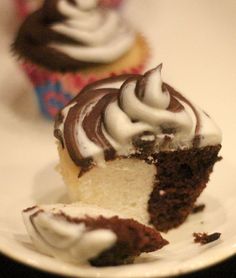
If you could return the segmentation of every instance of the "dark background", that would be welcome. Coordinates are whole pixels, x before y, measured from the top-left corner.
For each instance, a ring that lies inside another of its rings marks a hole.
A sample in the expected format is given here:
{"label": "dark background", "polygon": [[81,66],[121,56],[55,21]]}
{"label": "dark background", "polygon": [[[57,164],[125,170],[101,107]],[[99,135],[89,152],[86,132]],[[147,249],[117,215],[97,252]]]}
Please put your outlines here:
{"label": "dark background", "polygon": [[[26,278],[30,277],[35,278],[51,278],[60,277],[58,276],[44,273],[40,271],[35,270],[12,261],[12,260],[0,255],[0,278],[9,278],[13,277]],[[188,275],[180,276],[183,278],[206,278],[222,278],[220,277],[227,278],[236,278],[236,256],[235,256],[222,263],[207,269]]]}

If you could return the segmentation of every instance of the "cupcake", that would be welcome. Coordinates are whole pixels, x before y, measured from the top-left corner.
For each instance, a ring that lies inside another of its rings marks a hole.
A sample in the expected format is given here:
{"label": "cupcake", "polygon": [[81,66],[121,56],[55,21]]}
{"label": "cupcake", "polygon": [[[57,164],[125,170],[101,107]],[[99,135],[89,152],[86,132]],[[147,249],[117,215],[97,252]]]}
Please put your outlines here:
{"label": "cupcake", "polygon": [[141,71],[146,60],[147,52],[147,46],[145,40],[140,34],[135,32],[119,14],[113,10],[101,8],[96,0],[91,1],[81,0],[74,1],[64,0],[46,0],[41,8],[29,16],[28,16],[20,28],[13,46],[14,51],[18,56],[22,58],[24,71],[26,71],[34,85],[39,101],[42,112],[48,117],[54,117],[59,109],[63,107],[73,97],[86,85],[99,79],[124,73],[137,73]]}
{"label": "cupcake", "polygon": [[168,243],[158,232],[151,228],[143,225],[132,219],[126,219],[119,216],[114,212],[91,206],[79,204],[65,205],[59,203],[54,205],[45,205],[32,207],[23,211],[23,216],[26,228],[34,244],[40,252],[60,260],[75,264],[91,264],[95,266],[111,266],[132,263],[137,256],[144,252],[153,252],[161,248]]}
{"label": "cupcake", "polygon": [[72,201],[78,200],[88,204],[94,204],[109,209],[114,209],[118,212],[147,224],[151,224],[161,231],[166,231],[183,223],[192,210],[196,200],[206,186],[215,163],[220,159],[218,155],[221,145],[221,132],[210,116],[172,87],[161,80],[161,65],[141,75],[127,75],[101,80],[84,88],[80,94],[67,106],[61,111],[56,120],[54,133],[58,141],[58,147],[60,159],[60,171],[68,188],[69,195]]}

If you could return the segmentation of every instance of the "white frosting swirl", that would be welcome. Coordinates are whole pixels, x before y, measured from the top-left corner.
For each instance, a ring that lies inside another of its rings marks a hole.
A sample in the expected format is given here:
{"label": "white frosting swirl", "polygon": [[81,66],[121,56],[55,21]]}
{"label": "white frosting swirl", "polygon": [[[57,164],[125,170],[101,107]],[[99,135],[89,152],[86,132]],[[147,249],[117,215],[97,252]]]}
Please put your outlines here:
{"label": "white frosting swirl", "polygon": [[129,50],[134,43],[135,35],[133,31],[126,24],[114,10],[104,10],[98,7],[96,0],[76,0],[76,5],[71,4],[68,0],[59,0],[58,5],[58,11],[67,18],[63,22],[52,24],[51,29],[78,42],[78,44],[52,43],[49,46],[65,54],[74,59],[86,62],[109,63],[114,61],[119,58]]}
{"label": "white frosting swirl", "polygon": [[[111,147],[115,150],[118,155],[128,156],[139,151],[133,141],[138,137],[143,141],[152,141],[153,151],[156,153],[162,150],[169,151],[187,149],[196,146],[200,148],[207,146],[213,146],[221,143],[222,137],[220,129],[208,115],[187,99],[168,85],[163,83],[161,77],[161,65],[149,71],[142,76],[134,76],[130,78],[123,79],[120,83],[116,81],[112,84],[109,82],[101,82],[87,90],[96,90],[92,93],[95,97],[87,102],[84,108],[80,109],[77,116],[78,122],[69,122],[65,125],[67,116],[71,109],[75,111],[80,102],[80,94],[75,100],[70,109],[65,108],[62,112],[64,120],[59,127],[61,134],[65,135],[64,130],[73,126],[75,143],[82,158],[92,157],[97,164],[102,165],[104,161],[104,152],[106,146]],[[92,132],[85,127],[90,124],[84,125],[84,122],[98,105],[104,95],[98,91],[101,89],[109,94],[113,94],[110,88],[118,88],[118,93],[117,97],[108,102],[105,108],[102,112],[102,127],[99,131],[97,125]],[[92,139],[96,136],[104,142],[103,145]],[[63,140],[66,142],[67,138],[64,136]],[[105,140],[101,139],[104,135]]]}
{"label": "white frosting swirl", "polygon": [[[144,95],[142,99],[138,98],[135,92],[135,89],[137,85],[137,80],[131,80],[122,86],[119,101],[111,103],[107,108],[105,112],[105,124],[110,135],[117,141],[125,145],[131,144],[131,140],[133,136],[140,134],[146,131],[150,131],[156,134],[157,142],[158,144],[163,138],[163,129],[174,128],[176,132],[172,141],[173,145],[178,145],[179,141],[183,145],[189,146],[195,134],[196,118],[188,105],[181,102],[185,109],[179,112],[168,111],[167,109],[170,103],[170,96],[168,91],[162,92],[161,68],[160,66],[148,73],[148,74],[145,78],[145,82]],[[135,118],[136,124],[131,120]],[[114,124],[115,120],[119,125]]]}
{"label": "white frosting swirl", "polygon": [[[139,85],[137,80],[131,80],[122,85],[119,97],[119,101],[113,102],[106,108],[104,120],[107,131],[114,140],[120,144],[119,148],[115,147],[119,154],[125,154],[123,146],[131,152],[133,147],[131,140],[134,136],[149,131],[155,134],[156,147],[160,147],[166,136],[170,137],[171,141],[170,148],[177,149],[188,148],[192,146],[194,138],[199,135],[201,140],[199,148],[209,145],[215,145],[221,143],[221,132],[215,124],[204,112],[188,101],[184,101],[184,99],[174,95],[170,96],[170,92],[166,89],[163,92],[161,74],[162,65],[146,73],[143,78],[144,82],[143,91],[143,97],[137,96],[136,89]],[[173,111],[167,108],[171,105],[171,97],[183,107],[178,111]],[[174,130],[170,134],[164,130]]]}
{"label": "white frosting swirl", "polygon": [[116,242],[117,238],[115,233],[111,230],[105,229],[88,230],[83,223],[79,224],[73,223],[66,220],[65,217],[59,217],[61,212],[70,217],[83,218],[88,215],[95,218],[101,215],[107,217],[111,217],[115,215],[113,212],[98,208],[85,205],[77,204],[69,205],[58,204],[54,205],[49,205],[37,206],[30,210],[23,211],[23,217],[26,228],[33,242],[40,252],[64,261],[79,264],[87,264],[92,259],[96,258],[104,251],[112,247]]}

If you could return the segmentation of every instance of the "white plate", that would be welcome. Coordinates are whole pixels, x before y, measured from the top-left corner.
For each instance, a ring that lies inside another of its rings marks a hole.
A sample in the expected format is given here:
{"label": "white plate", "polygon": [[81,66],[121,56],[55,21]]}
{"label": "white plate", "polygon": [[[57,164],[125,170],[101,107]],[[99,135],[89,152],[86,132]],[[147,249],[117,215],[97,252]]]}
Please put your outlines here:
{"label": "white plate", "polygon": [[[225,1],[205,0],[180,0],[176,1],[166,0],[161,1],[153,0],[129,1],[126,13],[133,22],[145,31],[153,47],[154,57],[150,63],[152,66],[164,61],[164,78],[187,94],[213,116],[222,128],[224,136],[223,149],[221,153],[224,158],[222,162],[218,163],[207,188],[199,200],[207,205],[204,212],[190,216],[186,223],[179,228],[164,235],[171,243],[159,252],[140,257],[134,265],[104,268],[98,268],[69,265],[40,254],[33,247],[27,235],[21,219],[21,210],[36,203],[48,203],[65,201],[66,193],[61,179],[54,169],[57,163],[57,155],[52,132],[52,124],[43,120],[36,111],[30,86],[6,51],[6,47],[11,37],[6,31],[13,28],[1,30],[1,38],[5,36],[6,40],[1,40],[0,51],[0,92],[1,96],[0,111],[0,136],[1,140],[0,149],[1,158],[0,163],[0,251],[5,254],[23,263],[43,270],[68,276],[95,277],[159,277],[176,275],[197,270],[216,263],[236,253],[236,195],[235,191],[236,179],[236,160],[235,156],[236,126],[235,108],[236,102],[236,74],[235,70],[236,58],[235,52],[236,46],[235,30],[236,24],[236,2],[232,0]],[[193,243],[192,232],[221,232],[222,236],[220,240],[205,246],[201,246]],[[9,8],[9,0],[3,0],[4,5]],[[9,22],[9,18],[5,18],[5,22]]]}

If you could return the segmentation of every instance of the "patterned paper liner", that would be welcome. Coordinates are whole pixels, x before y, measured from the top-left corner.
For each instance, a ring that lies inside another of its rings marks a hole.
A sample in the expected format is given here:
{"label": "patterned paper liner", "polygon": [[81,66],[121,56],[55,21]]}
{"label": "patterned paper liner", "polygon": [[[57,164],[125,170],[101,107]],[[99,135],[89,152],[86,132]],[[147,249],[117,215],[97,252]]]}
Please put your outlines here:
{"label": "patterned paper liner", "polygon": [[124,0],[100,0],[101,5],[105,7],[115,8],[119,8],[123,1]]}
{"label": "patterned paper liner", "polygon": [[35,91],[38,99],[40,109],[43,114],[46,118],[51,119],[55,118],[57,112],[67,104],[74,96],[78,94],[83,87],[99,79],[126,73],[133,73],[135,74],[140,73],[143,71],[145,63],[135,67],[118,72],[112,72],[102,75],[97,76],[94,74],[72,73],[66,73],[66,74],[50,72],[29,62],[24,62],[22,66],[25,72],[26,72],[34,86]]}
{"label": "patterned paper liner", "polygon": [[18,13],[21,18],[23,18],[30,12],[29,7],[28,7],[26,2],[24,1],[26,0],[15,0],[15,5]]}
{"label": "patterned paper liner", "polygon": [[[15,2],[16,8],[20,17],[22,18],[26,17],[29,13],[33,12],[35,8],[35,5],[33,10],[32,8],[32,4],[31,6],[30,3],[25,0],[14,0]],[[102,6],[112,8],[119,8],[123,0],[100,0]]]}

